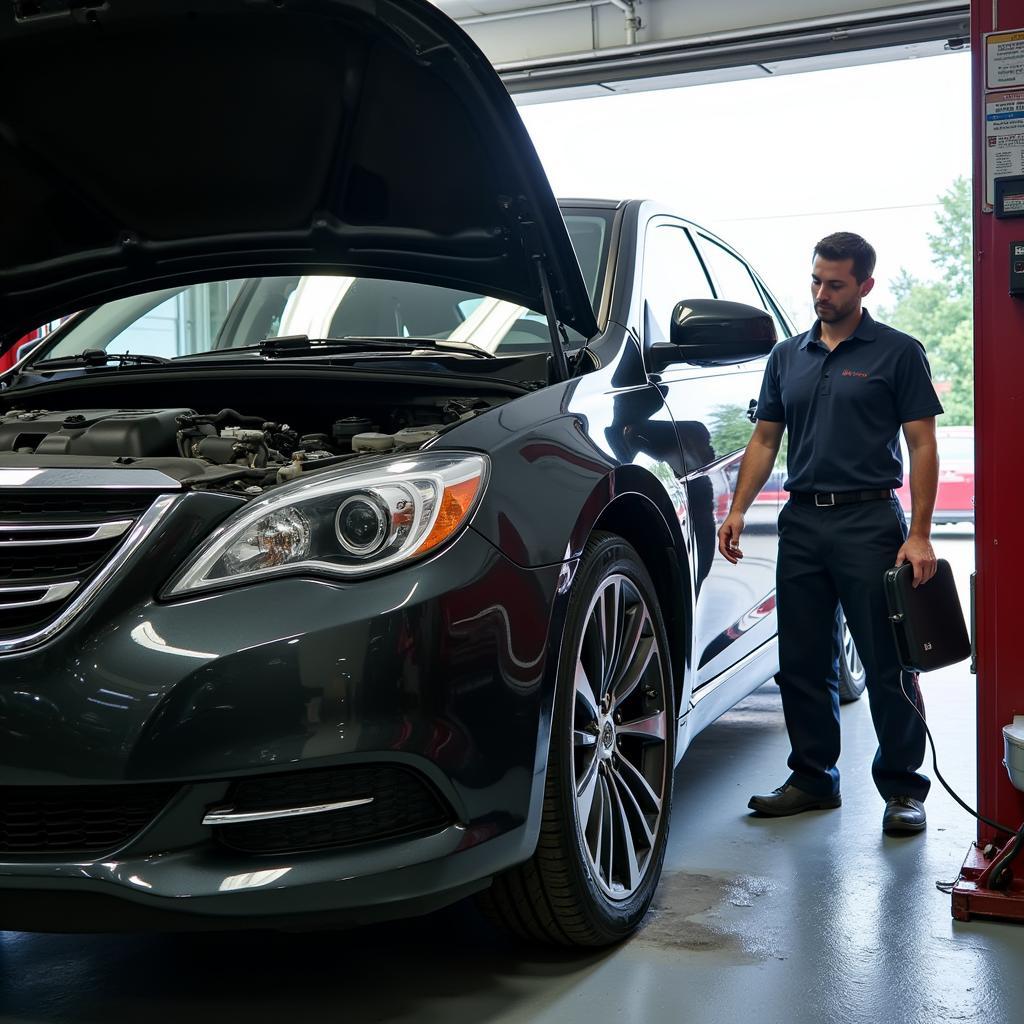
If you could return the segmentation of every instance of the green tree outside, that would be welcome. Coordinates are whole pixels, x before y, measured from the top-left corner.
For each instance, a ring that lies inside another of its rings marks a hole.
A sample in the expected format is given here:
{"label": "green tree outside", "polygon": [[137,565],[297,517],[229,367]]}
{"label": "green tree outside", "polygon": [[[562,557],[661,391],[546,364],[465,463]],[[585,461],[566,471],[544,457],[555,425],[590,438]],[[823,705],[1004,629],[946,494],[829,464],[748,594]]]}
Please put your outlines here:
{"label": "green tree outside", "polygon": [[716,458],[721,458],[746,447],[750,440],[754,425],[748,417],[746,408],[739,405],[722,404],[715,407],[711,413],[709,423],[710,442]]}
{"label": "green tree outside", "polygon": [[941,208],[936,215],[936,231],[928,234],[933,261],[941,274],[939,281],[925,282],[903,270],[890,285],[897,301],[893,307],[881,310],[879,314],[883,321],[919,339],[927,349],[932,371],[945,412],[941,425],[973,425],[973,310],[972,209],[970,181],[960,176],[939,199]]}

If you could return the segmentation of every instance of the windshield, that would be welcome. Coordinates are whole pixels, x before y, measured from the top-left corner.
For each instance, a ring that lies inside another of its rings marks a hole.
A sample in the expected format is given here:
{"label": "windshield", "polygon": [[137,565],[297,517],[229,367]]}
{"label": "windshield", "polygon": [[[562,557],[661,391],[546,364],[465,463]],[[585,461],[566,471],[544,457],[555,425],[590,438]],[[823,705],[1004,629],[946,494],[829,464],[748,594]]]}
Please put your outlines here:
{"label": "windshield", "polygon": [[[405,338],[469,343],[499,356],[549,351],[550,343],[545,315],[501,299],[464,291],[413,282],[335,275],[299,275],[283,277],[236,279],[152,292],[106,303],[69,328],[53,347],[40,346],[39,360],[72,357],[86,351],[177,358],[256,345],[269,338],[303,335],[313,338]],[[595,308],[603,284],[610,232],[610,212],[590,211],[564,218]],[[570,339],[576,346],[587,340],[570,331]]]}

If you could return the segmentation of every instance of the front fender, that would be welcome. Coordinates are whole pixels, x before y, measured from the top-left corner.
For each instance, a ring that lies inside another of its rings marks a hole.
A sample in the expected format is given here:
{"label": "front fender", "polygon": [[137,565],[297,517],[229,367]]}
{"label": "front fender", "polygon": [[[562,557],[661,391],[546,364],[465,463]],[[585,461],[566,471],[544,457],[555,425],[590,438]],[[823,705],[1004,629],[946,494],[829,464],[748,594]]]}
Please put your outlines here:
{"label": "front fender", "polygon": [[[575,521],[568,546],[569,556],[563,563],[551,608],[540,719],[528,826],[529,846],[533,850],[539,834],[558,673],[561,658],[569,599],[581,554],[594,529],[608,529],[624,536],[638,549],[662,598],[671,651],[671,659],[678,709],[682,708],[688,695],[689,668],[691,661],[692,583],[688,547],[685,535],[685,495],[680,485],[679,516],[660,477],[646,468],[633,465],[616,467],[598,481]],[[671,545],[678,573],[667,563],[666,542]]]}

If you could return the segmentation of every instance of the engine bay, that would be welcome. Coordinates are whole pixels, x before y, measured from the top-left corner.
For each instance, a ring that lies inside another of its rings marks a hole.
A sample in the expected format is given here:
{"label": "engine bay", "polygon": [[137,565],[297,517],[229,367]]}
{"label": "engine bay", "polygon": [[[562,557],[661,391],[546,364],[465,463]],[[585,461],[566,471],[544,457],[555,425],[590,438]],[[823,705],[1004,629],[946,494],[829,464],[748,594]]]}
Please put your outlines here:
{"label": "engine bay", "polygon": [[492,406],[482,398],[451,398],[385,410],[371,407],[331,418],[319,416],[315,407],[308,410],[309,421],[296,425],[228,407],[204,414],[191,408],[78,408],[59,411],[48,409],[12,409],[0,414],[0,466],[111,466],[158,469],[190,488],[212,489],[250,496],[298,477],[369,456],[419,449],[452,427]]}

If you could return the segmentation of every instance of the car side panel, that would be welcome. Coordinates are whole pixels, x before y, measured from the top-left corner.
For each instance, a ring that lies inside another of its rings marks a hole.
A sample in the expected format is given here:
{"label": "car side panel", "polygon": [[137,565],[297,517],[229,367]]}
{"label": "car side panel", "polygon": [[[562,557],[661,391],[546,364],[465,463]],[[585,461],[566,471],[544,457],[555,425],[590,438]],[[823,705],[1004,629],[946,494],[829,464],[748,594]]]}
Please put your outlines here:
{"label": "car side panel", "polygon": [[[603,514],[619,501],[630,500],[644,532],[658,520],[644,519],[646,509],[664,525],[663,538],[674,560],[665,618],[673,629],[680,714],[688,708],[692,658],[693,586],[688,503],[685,485],[685,467],[673,419],[664,401],[663,389],[644,380],[637,343],[627,336],[621,344],[617,358],[595,372],[525,397],[484,415],[445,435],[445,445],[489,451],[493,480],[472,522],[472,529],[488,539],[513,563],[530,567],[557,564],[564,568],[569,587],[580,556]],[[647,566],[656,577],[664,564]],[[663,547],[657,559],[663,564],[666,553]]]}
{"label": "car side panel", "polygon": [[730,510],[744,449],[744,437],[753,429],[746,412],[749,402],[757,397],[762,371],[760,364],[709,370],[684,367],[663,378],[686,461],[686,484],[696,558],[695,686],[702,686],[776,634],[775,575],[778,540],[778,503],[776,493],[766,489],[756,498],[746,517],[746,527],[741,540],[742,560],[732,565],[718,552],[717,531]]}
{"label": "car side panel", "polygon": [[626,337],[615,362],[595,372],[534,393],[485,414],[444,435],[442,446],[487,451],[491,459],[493,478],[472,525],[518,564],[533,567],[565,562],[580,556],[593,525],[609,502],[624,488],[647,491],[674,529],[681,553],[685,555],[685,497],[680,486],[685,470],[674,428],[660,388],[645,381],[636,344]]}
{"label": "car side panel", "polygon": [[[681,362],[656,375],[672,414],[683,454],[692,543],[695,556],[694,687],[703,686],[776,634],[775,567],[777,556],[778,496],[768,487],[759,495],[749,513],[743,541],[744,557],[736,566],[729,563],[717,552],[717,530],[731,507],[740,461],[753,428],[748,412],[757,402],[765,360],[747,364],[719,367],[700,367]],[[682,221],[654,210],[652,217],[638,217],[634,286],[642,292],[637,317],[641,339],[665,341],[670,311],[679,300],[712,296],[762,303],[762,294],[743,262],[722,250],[748,278],[744,295],[722,295],[693,239],[693,231]],[[672,253],[672,271],[659,264]],[[678,274],[678,295],[672,287]]]}

